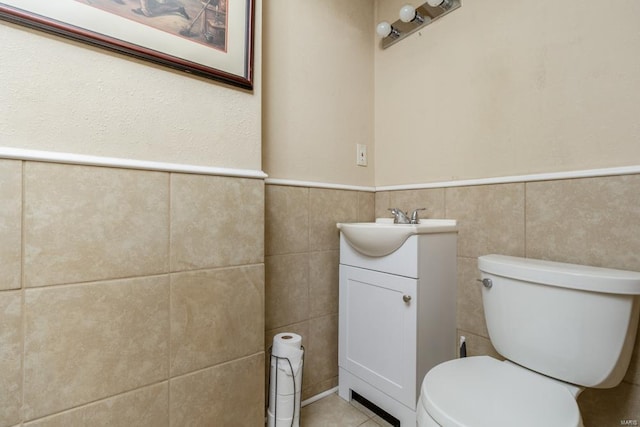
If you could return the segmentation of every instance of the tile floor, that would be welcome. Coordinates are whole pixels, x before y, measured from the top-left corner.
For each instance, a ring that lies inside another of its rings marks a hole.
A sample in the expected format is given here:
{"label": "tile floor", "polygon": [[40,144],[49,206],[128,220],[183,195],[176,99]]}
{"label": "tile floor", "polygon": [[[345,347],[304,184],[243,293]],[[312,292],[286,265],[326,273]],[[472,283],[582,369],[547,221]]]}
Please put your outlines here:
{"label": "tile floor", "polygon": [[357,402],[353,401],[350,403],[345,401],[335,393],[302,408],[300,427],[390,427],[391,425]]}

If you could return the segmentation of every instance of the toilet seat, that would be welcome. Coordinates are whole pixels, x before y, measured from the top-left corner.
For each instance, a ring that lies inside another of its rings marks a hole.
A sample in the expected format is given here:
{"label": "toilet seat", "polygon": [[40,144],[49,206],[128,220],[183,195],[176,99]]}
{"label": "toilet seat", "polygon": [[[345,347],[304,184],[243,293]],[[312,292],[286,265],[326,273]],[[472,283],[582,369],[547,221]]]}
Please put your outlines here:
{"label": "toilet seat", "polygon": [[453,360],[440,364],[429,371],[422,384],[418,411],[424,411],[442,427],[511,427],[515,425],[522,427],[581,427],[582,423],[577,403],[569,388],[563,386],[560,382],[535,373],[513,364],[502,362],[487,356],[479,356]]}

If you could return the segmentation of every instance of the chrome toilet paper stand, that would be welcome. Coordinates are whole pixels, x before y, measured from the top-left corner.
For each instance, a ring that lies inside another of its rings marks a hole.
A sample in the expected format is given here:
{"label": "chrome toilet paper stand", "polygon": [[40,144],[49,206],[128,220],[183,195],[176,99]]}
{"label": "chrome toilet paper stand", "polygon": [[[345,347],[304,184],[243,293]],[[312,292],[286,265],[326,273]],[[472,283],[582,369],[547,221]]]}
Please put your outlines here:
{"label": "chrome toilet paper stand", "polygon": [[[294,427],[296,408],[300,406],[302,393],[301,392],[296,403],[296,397],[297,393],[295,377],[292,364],[289,358],[272,355],[272,345],[268,350],[270,357],[270,369],[272,369],[274,357],[275,359],[275,369],[278,369],[280,360],[286,360],[292,373],[291,380],[293,382],[294,400],[293,412],[291,415],[291,427]],[[275,394],[274,403],[274,427],[277,423],[278,415],[277,416],[278,398],[278,376],[276,372],[275,379],[275,385],[274,390]],[[304,360],[305,352],[305,348],[301,344],[302,354],[302,366],[300,372],[300,382],[302,385],[303,377]],[[271,389],[271,373],[270,371],[268,388],[269,392],[267,403],[267,409],[269,404],[272,390]]]}

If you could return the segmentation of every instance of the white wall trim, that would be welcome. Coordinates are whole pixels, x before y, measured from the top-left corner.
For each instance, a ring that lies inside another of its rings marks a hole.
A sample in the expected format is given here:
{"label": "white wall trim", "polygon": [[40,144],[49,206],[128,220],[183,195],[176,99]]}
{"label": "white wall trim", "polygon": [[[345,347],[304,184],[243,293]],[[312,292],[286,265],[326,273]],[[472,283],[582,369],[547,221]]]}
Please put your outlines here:
{"label": "white wall trim", "polygon": [[333,388],[325,391],[309,398],[301,402],[301,407],[303,407],[313,403],[338,391],[338,386]]}
{"label": "white wall trim", "polygon": [[574,171],[523,175],[474,179],[467,180],[438,182],[419,184],[380,186],[375,188],[376,191],[386,191],[407,190],[469,186],[511,183],[529,182],[596,177],[625,175],[634,174],[640,174],[640,166],[629,166],[627,167],[620,167]]}
{"label": "white wall trim", "polygon": [[134,169],[195,174],[264,179],[268,176],[262,171],[246,169],[239,169],[191,165],[187,164],[170,163],[107,157],[78,154],[35,150],[6,147],[0,147],[0,158],[8,159],[82,165]]}
{"label": "white wall trim", "polygon": [[283,179],[267,178],[264,182],[268,185],[274,185],[293,186],[300,187],[323,188],[328,189],[351,190],[369,192],[375,192],[377,188],[373,187],[348,185],[328,183]]}
{"label": "white wall trim", "polygon": [[632,166],[559,172],[484,178],[453,181],[446,181],[417,184],[396,185],[372,187],[315,182],[284,179],[268,178],[265,180],[265,184],[276,185],[333,189],[350,190],[370,192],[425,189],[484,185],[541,181],[584,178],[595,177],[640,174],[640,165]]}

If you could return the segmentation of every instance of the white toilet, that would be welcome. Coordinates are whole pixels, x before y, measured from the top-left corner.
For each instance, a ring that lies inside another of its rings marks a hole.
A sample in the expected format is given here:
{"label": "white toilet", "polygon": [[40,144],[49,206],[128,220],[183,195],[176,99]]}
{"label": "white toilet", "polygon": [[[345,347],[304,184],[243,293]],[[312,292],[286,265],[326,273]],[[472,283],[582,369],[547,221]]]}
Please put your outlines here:
{"label": "white toilet", "polygon": [[477,259],[483,280],[482,297],[489,336],[496,350],[508,360],[503,362],[487,356],[461,358],[443,363],[430,370],[424,378],[417,410],[418,426],[495,427],[517,426],[522,427],[574,427],[583,425],[576,399],[584,388],[611,388],[619,384],[627,370],[637,331],[640,300],[640,273],[488,254]]}

